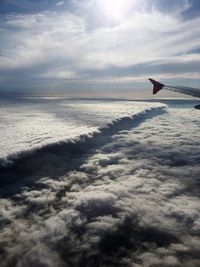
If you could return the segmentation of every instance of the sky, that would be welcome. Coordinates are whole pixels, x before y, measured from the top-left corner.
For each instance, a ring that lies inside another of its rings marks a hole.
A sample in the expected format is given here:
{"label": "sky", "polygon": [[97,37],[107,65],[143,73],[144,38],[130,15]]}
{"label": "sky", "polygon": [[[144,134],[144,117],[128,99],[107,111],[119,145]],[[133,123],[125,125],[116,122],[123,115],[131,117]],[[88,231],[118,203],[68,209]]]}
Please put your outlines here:
{"label": "sky", "polygon": [[132,90],[145,89],[151,87],[147,80],[150,77],[160,80],[164,83],[176,85],[184,85],[198,88],[200,80],[200,20],[199,16],[200,4],[199,0],[176,0],[172,1],[162,0],[77,0],[43,0],[39,1],[31,0],[0,0],[0,93],[43,93],[47,92],[58,93],[62,92],[72,93],[78,97],[82,92],[97,93],[105,91],[114,92],[132,92]]}

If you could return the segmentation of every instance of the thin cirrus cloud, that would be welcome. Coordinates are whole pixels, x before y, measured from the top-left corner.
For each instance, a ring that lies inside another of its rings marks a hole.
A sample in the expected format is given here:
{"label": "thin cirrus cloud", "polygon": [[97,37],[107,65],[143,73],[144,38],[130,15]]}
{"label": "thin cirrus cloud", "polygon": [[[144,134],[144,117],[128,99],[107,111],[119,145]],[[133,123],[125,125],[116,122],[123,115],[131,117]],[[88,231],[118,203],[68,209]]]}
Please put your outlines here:
{"label": "thin cirrus cloud", "polygon": [[[200,20],[196,15],[186,20],[182,14],[192,9],[193,1],[174,1],[172,5],[164,1],[155,1],[148,1],[137,2],[127,7],[119,20],[115,17],[105,15],[105,7],[98,1],[72,1],[70,5],[64,1],[54,2],[55,9],[42,8],[36,12],[30,13],[9,12],[1,17],[0,70],[1,77],[0,84],[1,89],[14,86],[23,90],[23,84],[30,84],[34,89],[35,82],[45,88],[51,87],[52,80],[58,91],[61,83],[67,90],[71,83],[76,87],[81,89],[82,84],[93,83],[94,89],[103,81],[104,87],[106,82],[116,84],[120,81],[121,88],[131,83],[133,88],[144,84],[144,80],[150,75],[175,82],[184,77],[186,84],[196,84],[199,80],[199,55],[198,51],[199,41],[199,29]],[[30,1],[24,1],[24,5],[30,5]],[[94,18],[95,13],[99,14]]]}

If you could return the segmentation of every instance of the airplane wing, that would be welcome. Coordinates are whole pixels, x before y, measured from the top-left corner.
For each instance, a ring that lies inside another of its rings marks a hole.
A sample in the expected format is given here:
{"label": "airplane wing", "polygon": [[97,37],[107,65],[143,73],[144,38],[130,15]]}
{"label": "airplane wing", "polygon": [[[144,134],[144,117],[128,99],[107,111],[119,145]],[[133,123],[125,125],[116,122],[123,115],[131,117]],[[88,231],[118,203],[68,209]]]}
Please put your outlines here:
{"label": "airplane wing", "polygon": [[188,95],[189,95],[200,98],[200,89],[188,87],[178,86],[165,85],[161,83],[150,78],[149,81],[150,79],[150,81],[153,85],[153,94],[155,94],[159,91],[164,88],[168,90],[177,92],[182,93]]}
{"label": "airplane wing", "polygon": [[[149,80],[153,85],[153,94],[155,94],[159,91],[164,88],[168,90],[177,92],[188,95],[195,97],[196,97],[200,98],[200,89],[196,88],[186,87],[181,86],[177,86],[165,85],[161,83],[150,78]],[[200,110],[200,105],[198,105],[194,107]]]}

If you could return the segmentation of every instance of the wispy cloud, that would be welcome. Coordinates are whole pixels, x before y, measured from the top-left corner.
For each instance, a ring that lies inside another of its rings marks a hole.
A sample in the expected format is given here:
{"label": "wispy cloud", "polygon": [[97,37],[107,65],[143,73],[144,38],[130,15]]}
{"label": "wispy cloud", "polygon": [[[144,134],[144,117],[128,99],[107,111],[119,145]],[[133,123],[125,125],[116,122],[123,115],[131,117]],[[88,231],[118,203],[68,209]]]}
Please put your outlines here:
{"label": "wispy cloud", "polygon": [[64,4],[64,1],[60,1],[55,4],[58,6],[60,6]]}
{"label": "wispy cloud", "polygon": [[[51,78],[57,78],[64,79],[70,76],[78,77],[86,82],[92,79],[95,82],[104,73],[109,69],[111,72],[104,76],[107,81],[110,73],[110,80],[113,83],[117,78],[114,71],[118,68],[122,70],[122,82],[126,82],[143,77],[147,74],[164,76],[166,74],[168,78],[175,79],[179,73],[194,77],[194,73],[199,74],[199,69],[197,66],[199,59],[197,48],[199,44],[199,33],[198,26],[200,22],[199,18],[195,18],[190,20],[183,20],[181,16],[181,12],[189,7],[188,1],[181,1],[182,4],[175,3],[174,13],[170,11],[163,13],[159,3],[155,2],[151,5],[152,9],[136,10],[125,19],[113,25],[105,21],[95,26],[95,21],[92,16],[92,12],[96,12],[94,2],[92,6],[88,4],[84,9],[78,1],[79,9],[79,14],[76,12],[54,11],[42,12],[30,15],[9,15],[1,18],[1,58],[0,69],[6,84],[12,73],[14,79],[16,71],[19,75],[20,70],[25,70],[32,79],[46,77],[44,81],[48,84],[48,75],[51,74]],[[125,72],[133,66],[133,73]],[[184,61],[184,70],[178,68]],[[173,72],[169,72],[170,66],[174,69]],[[87,16],[82,10],[88,11]],[[147,67],[149,72],[145,73]],[[81,87],[81,82],[77,82]],[[143,64],[144,69],[140,68]],[[23,75],[21,79],[23,82]]]}

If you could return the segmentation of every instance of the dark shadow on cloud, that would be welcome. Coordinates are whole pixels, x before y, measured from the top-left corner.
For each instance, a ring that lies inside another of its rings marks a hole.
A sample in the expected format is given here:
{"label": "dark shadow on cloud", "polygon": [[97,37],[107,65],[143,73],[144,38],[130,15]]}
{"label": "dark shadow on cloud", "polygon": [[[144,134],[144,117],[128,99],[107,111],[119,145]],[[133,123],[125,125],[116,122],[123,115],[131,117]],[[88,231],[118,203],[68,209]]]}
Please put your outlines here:
{"label": "dark shadow on cloud", "polygon": [[91,249],[90,254],[88,253],[82,256],[78,266],[120,266],[128,266],[128,265],[120,263],[123,258],[129,256],[129,254],[133,254],[137,251],[144,252],[148,251],[151,246],[155,245],[159,247],[166,247],[173,243],[179,242],[178,238],[171,234],[160,229],[148,227],[143,227],[143,228],[139,226],[138,218],[125,217],[123,221],[114,229],[104,234],[101,238],[99,243],[97,247]]}
{"label": "dark shadow on cloud", "polygon": [[[145,242],[154,243],[160,247],[164,247],[174,243],[178,242],[177,237],[160,229],[146,226],[147,227],[140,227],[139,224],[138,218],[125,217],[124,221],[121,223],[115,231],[105,234],[101,240],[100,245],[100,251],[105,255],[111,256],[120,252],[120,248],[125,248],[127,252],[127,250],[131,250],[132,252],[140,247],[141,242]],[[143,249],[145,252],[145,245]]]}
{"label": "dark shadow on cloud", "polygon": [[109,124],[105,127],[99,129],[99,133],[97,132],[90,135],[85,135],[81,136],[75,140],[46,145],[45,147],[31,151],[23,152],[21,154],[14,156],[10,156],[6,161],[2,160],[0,167],[0,185],[12,184],[14,182],[20,183],[22,179],[26,179],[22,182],[28,182],[26,177],[36,175],[38,180],[41,176],[50,176],[56,179],[67,172],[78,168],[79,165],[83,163],[88,155],[88,152],[97,149],[98,147],[110,142],[112,135],[118,133],[119,131],[131,129],[133,127],[135,127],[145,120],[150,118],[156,115],[160,115],[166,112],[161,108],[156,108],[158,109],[151,110],[132,117],[124,117]]}
{"label": "dark shadow on cloud", "polygon": [[[15,174],[19,182],[13,181],[9,185],[1,184],[2,207],[6,206],[6,212],[2,213],[4,219],[1,223],[1,229],[3,233],[0,244],[1,253],[0,258],[6,267],[14,263],[20,266],[70,266],[74,267],[127,266],[158,266],[167,267],[198,266],[199,256],[198,240],[199,235],[197,205],[199,198],[198,176],[199,168],[199,159],[198,142],[179,136],[177,130],[170,131],[170,120],[162,120],[169,114],[161,109],[157,109],[133,118],[122,118],[92,136],[83,136],[76,142],[56,144],[41,149],[13,160],[13,165],[1,168],[2,179]],[[170,141],[164,140],[153,142],[155,134],[166,138],[171,135],[175,135]],[[26,206],[25,210],[15,209]],[[12,217],[7,216],[11,209]],[[155,120],[159,120],[154,128]]]}

